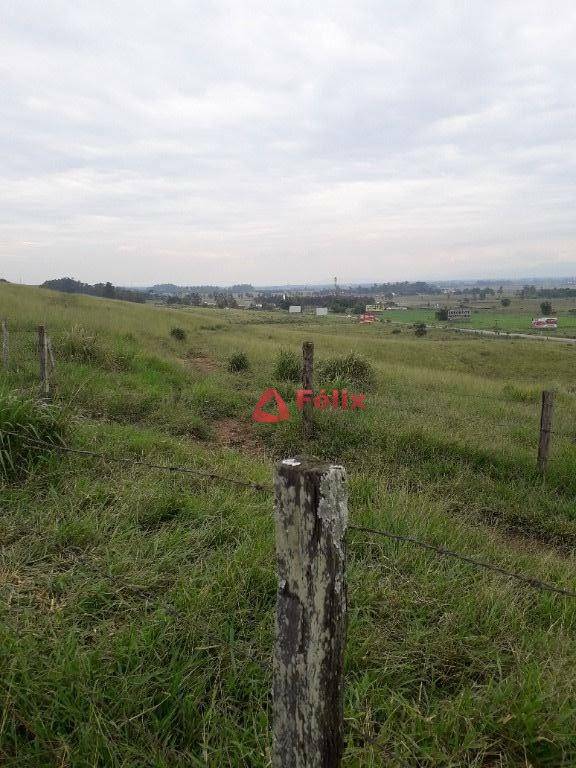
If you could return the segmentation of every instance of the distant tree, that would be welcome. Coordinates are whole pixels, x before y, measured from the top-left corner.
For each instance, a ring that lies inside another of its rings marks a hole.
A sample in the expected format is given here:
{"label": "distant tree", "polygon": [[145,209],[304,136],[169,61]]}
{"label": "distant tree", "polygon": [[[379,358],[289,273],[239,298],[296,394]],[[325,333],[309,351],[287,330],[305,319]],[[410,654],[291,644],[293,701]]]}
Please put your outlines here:
{"label": "distant tree", "polygon": [[418,323],[414,325],[415,334],[417,337],[421,337],[426,336],[427,332],[427,327],[425,323]]}
{"label": "distant tree", "polygon": [[339,313],[343,313],[347,312],[350,305],[348,300],[345,298],[337,297],[333,297],[328,300],[327,305],[331,312]]}
{"label": "distant tree", "polygon": [[40,286],[52,290],[69,293],[77,293],[97,295],[96,287],[81,282],[69,277],[65,277],[46,281]]}
{"label": "distant tree", "polygon": [[76,293],[140,303],[144,303],[153,295],[149,292],[145,293],[139,290],[115,288],[111,282],[103,283],[98,283],[94,285],[87,284],[68,277],[45,281],[40,287],[67,293]]}
{"label": "distant tree", "polygon": [[216,302],[216,306],[221,309],[226,308],[237,308],[238,306],[236,301],[230,294],[224,293],[218,293],[215,297]]}
{"label": "distant tree", "polygon": [[551,302],[549,301],[544,301],[540,303],[540,308],[543,315],[550,315],[553,311]]}
{"label": "distant tree", "polygon": [[484,288],[479,291],[478,296],[480,300],[485,300],[487,296],[491,296],[495,294],[494,290],[490,288]]}
{"label": "distant tree", "polygon": [[510,306],[511,302],[511,299],[507,297],[501,299],[501,304],[503,307],[507,307]]}
{"label": "distant tree", "polygon": [[173,327],[170,331],[170,335],[175,339],[179,341],[184,341],[186,338],[186,331],[179,327]]}
{"label": "distant tree", "polygon": [[448,308],[444,307],[437,310],[435,314],[436,318],[437,319],[441,321],[447,321],[448,319]]}

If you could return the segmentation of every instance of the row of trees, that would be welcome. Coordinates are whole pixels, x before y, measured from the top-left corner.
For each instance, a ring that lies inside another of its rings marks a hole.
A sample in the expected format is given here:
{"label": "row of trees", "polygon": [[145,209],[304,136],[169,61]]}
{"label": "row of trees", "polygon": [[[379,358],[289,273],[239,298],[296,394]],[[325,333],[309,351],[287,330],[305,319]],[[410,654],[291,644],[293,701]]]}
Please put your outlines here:
{"label": "row of trees", "polygon": [[143,303],[149,298],[149,294],[139,291],[114,286],[111,282],[99,283],[92,285],[67,277],[46,281],[40,286],[48,289],[68,293],[82,294],[111,299],[115,299],[139,303]]}
{"label": "row of trees", "polygon": [[538,288],[526,285],[516,294],[522,298],[544,298],[548,299],[561,298],[576,298],[576,288]]}
{"label": "row of trees", "polygon": [[[388,298],[392,298],[395,296],[422,295],[435,294],[439,292],[438,286],[421,281],[412,282],[405,281],[401,282],[381,283],[379,284],[375,283],[371,286],[356,286],[356,292],[369,295],[381,294]],[[353,287],[350,291],[355,292]]]}

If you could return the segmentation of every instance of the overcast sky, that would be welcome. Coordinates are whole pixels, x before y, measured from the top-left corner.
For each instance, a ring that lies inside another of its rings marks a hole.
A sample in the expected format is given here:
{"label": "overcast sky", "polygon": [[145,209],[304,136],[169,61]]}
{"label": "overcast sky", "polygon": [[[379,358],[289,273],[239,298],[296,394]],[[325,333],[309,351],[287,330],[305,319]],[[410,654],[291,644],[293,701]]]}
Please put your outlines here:
{"label": "overcast sky", "polygon": [[3,0],[0,7],[0,277],[32,283],[67,274],[89,282],[109,280],[117,284],[282,283],[376,280],[576,274],[576,4],[571,0],[470,0],[385,0],[344,2],[159,0]]}

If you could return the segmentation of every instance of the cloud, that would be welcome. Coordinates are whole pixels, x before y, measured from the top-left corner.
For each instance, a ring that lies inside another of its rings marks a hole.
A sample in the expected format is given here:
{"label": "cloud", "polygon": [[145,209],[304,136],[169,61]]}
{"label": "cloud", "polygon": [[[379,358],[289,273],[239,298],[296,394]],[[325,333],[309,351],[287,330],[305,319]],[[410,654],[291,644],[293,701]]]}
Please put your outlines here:
{"label": "cloud", "polygon": [[576,114],[576,8],[566,0],[558,0],[551,11],[532,0],[463,4],[448,0],[344,3],[184,1],[127,0],[123,3],[13,0],[0,9],[0,69],[3,85],[0,113],[0,274],[33,282],[67,273],[85,280],[135,284],[167,280],[185,283],[281,282],[328,281],[335,273],[342,280],[525,274],[575,270]]}

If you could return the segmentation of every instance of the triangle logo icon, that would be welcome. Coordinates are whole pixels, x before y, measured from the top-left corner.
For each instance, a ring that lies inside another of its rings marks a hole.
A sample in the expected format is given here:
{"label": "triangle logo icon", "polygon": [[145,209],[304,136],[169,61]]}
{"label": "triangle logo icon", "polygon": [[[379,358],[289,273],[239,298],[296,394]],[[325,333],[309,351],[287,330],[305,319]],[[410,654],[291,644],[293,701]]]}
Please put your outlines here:
{"label": "triangle logo icon", "polygon": [[[275,423],[289,419],[290,414],[286,403],[276,389],[272,388],[268,388],[262,395],[255,406],[252,416],[253,420],[260,423]],[[275,402],[279,411],[275,414],[264,411],[264,406],[273,401]]]}

